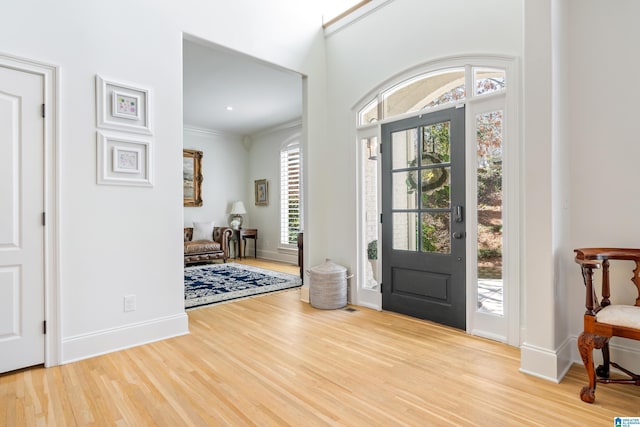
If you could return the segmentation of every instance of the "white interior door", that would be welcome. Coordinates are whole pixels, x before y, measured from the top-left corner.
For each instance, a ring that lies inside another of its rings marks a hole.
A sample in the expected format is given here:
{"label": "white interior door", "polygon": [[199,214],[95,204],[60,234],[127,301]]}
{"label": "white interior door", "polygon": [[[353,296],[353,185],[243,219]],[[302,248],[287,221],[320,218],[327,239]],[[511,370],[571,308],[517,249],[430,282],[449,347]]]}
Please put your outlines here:
{"label": "white interior door", "polygon": [[42,116],[42,106],[44,102],[44,76],[0,66],[0,373],[44,363],[45,350],[43,324],[45,319],[44,310],[44,230],[42,217],[44,209],[44,120]]}

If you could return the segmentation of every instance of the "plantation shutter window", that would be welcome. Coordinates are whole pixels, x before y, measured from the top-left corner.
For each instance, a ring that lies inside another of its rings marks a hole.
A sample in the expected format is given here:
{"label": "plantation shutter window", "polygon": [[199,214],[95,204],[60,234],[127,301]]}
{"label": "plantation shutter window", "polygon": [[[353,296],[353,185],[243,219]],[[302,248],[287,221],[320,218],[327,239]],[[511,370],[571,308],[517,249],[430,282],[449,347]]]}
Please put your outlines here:
{"label": "plantation shutter window", "polygon": [[301,229],[302,208],[301,199],[301,156],[299,143],[297,141],[286,145],[281,151],[280,163],[281,169],[280,194],[280,216],[281,220],[280,229],[280,247],[288,249],[297,249],[297,236]]}

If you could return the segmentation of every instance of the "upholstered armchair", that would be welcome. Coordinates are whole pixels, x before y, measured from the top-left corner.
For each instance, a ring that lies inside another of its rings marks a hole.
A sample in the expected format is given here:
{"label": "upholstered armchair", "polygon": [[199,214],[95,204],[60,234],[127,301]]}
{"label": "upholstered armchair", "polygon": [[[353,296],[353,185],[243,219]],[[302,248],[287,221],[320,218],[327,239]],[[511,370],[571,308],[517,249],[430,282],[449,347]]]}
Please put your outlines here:
{"label": "upholstered armchair", "polygon": [[[575,250],[576,256],[575,261],[580,265],[586,293],[585,299],[584,330],[578,338],[578,348],[588,375],[589,384],[581,389],[580,395],[583,402],[592,403],[595,399],[596,383],[611,383],[640,385],[640,376],[624,368],[610,359],[609,342],[612,337],[620,337],[640,341],[640,249],[608,248],[583,248]],[[602,349],[603,363],[595,369],[593,354],[594,349]],[[610,378],[610,366],[627,376]],[[599,287],[594,281],[594,270],[601,270]],[[623,273],[610,276],[609,272],[614,266],[618,269],[623,269]]]}
{"label": "upholstered armchair", "polygon": [[210,239],[205,239],[193,240],[194,229],[191,227],[184,227],[184,265],[196,263],[207,262],[221,259],[224,263],[229,257],[229,241],[233,233],[230,227],[214,227]]}

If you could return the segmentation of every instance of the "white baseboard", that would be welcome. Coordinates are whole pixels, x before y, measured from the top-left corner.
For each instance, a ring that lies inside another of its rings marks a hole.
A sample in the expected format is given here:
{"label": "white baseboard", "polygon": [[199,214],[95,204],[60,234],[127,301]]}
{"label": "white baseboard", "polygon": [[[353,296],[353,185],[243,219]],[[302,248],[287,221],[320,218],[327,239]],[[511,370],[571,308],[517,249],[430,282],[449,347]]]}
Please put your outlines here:
{"label": "white baseboard", "polygon": [[360,302],[360,303],[356,305],[359,306],[370,309],[378,311],[382,311],[381,307],[375,304],[366,302]]}
{"label": "white baseboard", "polygon": [[275,251],[261,250],[259,249],[257,253],[258,257],[263,259],[287,263],[297,265],[298,261],[297,253],[292,254],[277,252],[279,251]]}
{"label": "white baseboard", "polygon": [[557,383],[559,383],[572,364],[569,344],[571,340],[567,340],[555,351],[524,343],[521,347],[521,363],[520,372],[548,380]]}
{"label": "white baseboard", "polygon": [[62,352],[61,364],[64,364],[100,355],[182,335],[189,334],[187,313],[181,313],[176,315],[99,331],[66,338],[62,340]]}
{"label": "white baseboard", "polygon": [[575,341],[573,341],[571,337],[568,337],[558,348],[556,351],[557,357],[557,363],[558,381],[561,381],[574,363],[573,357],[573,353],[572,349],[575,348]]}
{"label": "white baseboard", "polygon": [[[617,363],[623,367],[633,372],[640,372],[640,348],[637,341],[621,339],[613,337],[610,343],[610,354],[611,360]],[[579,363],[582,363],[581,358]]]}
{"label": "white baseboard", "polygon": [[309,286],[310,285],[306,284],[301,287],[301,298],[300,296],[301,301],[306,303],[310,303],[310,293]]}

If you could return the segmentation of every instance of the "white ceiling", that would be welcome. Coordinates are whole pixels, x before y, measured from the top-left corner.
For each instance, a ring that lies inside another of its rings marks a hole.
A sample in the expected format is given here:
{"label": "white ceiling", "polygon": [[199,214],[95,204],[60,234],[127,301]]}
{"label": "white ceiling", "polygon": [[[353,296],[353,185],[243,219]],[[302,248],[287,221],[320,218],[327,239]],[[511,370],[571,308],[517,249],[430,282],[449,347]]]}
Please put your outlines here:
{"label": "white ceiling", "polygon": [[[239,135],[250,135],[281,124],[302,119],[302,76],[296,73],[236,52],[187,40],[183,40],[183,118],[185,127],[195,127],[231,133]],[[227,110],[228,106],[234,107],[232,111]]]}

